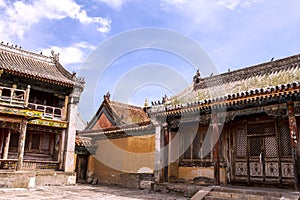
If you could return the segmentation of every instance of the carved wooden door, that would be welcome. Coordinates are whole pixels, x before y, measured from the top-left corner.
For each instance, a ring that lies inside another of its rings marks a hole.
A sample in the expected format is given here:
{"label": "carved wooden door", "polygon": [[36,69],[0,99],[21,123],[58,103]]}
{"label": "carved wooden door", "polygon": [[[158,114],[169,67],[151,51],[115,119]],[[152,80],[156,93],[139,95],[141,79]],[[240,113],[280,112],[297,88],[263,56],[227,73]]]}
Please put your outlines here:
{"label": "carved wooden door", "polygon": [[277,181],[279,176],[278,163],[278,150],[276,138],[276,135],[267,135],[269,136],[250,137],[248,138],[249,152],[249,161],[248,159],[249,164],[250,178],[250,182],[264,182],[269,180],[274,179],[275,183]]}
{"label": "carved wooden door", "polygon": [[275,185],[289,183],[293,179],[293,167],[291,157],[291,152],[289,140],[289,129],[286,121],[283,120],[279,122],[273,121],[249,123],[237,128],[235,132],[235,140],[234,171],[234,180],[240,182],[256,183],[277,184]]}

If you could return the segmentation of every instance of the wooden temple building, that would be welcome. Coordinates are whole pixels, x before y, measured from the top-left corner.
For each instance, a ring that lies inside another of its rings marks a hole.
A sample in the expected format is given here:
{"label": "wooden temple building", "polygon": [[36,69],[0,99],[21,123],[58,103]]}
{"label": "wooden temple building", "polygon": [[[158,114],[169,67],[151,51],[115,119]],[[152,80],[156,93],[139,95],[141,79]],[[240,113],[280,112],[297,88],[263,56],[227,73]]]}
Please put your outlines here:
{"label": "wooden temple building", "polygon": [[[94,116],[88,124],[86,129],[78,132],[76,147],[77,161],[77,174],[81,175],[78,179],[85,180],[90,183],[96,183],[120,185],[127,187],[137,188],[141,187],[140,183],[144,181],[145,185],[153,179],[154,163],[154,148],[155,140],[154,127],[151,122],[145,109],[111,100],[108,92],[104,97],[103,101]],[[87,163],[86,167],[81,163]]]}
{"label": "wooden temple building", "polygon": [[300,95],[300,55],[296,55],[234,71],[203,78],[198,71],[195,76],[193,84],[183,92],[166,100],[159,105],[153,105],[149,111],[152,122],[155,126],[155,169],[154,174],[156,182],[182,182],[200,184],[234,184],[285,187],[292,187],[299,189],[300,164],[299,159]]}
{"label": "wooden temple building", "polygon": [[[75,73],[71,74],[59,63],[59,56],[52,51],[52,56],[46,56],[23,50],[19,47],[2,44],[1,42],[0,47],[0,151],[0,184],[4,187],[28,187],[28,185],[41,184],[75,183],[74,164],[74,156],[76,127],[77,107],[81,93],[84,87],[84,79],[76,77]],[[56,180],[51,179],[51,173],[45,173],[48,175],[44,177],[42,172],[50,172],[55,171]]]}

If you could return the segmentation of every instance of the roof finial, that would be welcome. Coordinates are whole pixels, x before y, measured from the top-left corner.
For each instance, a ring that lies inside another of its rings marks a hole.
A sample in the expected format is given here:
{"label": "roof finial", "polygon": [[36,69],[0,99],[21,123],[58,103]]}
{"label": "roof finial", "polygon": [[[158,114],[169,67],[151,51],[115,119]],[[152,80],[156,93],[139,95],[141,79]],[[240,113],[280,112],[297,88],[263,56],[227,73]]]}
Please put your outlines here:
{"label": "roof finial", "polygon": [[110,100],[110,93],[108,92],[104,95],[104,99]]}
{"label": "roof finial", "polygon": [[146,98],[144,103],[144,107],[148,107],[149,105],[147,98]]}

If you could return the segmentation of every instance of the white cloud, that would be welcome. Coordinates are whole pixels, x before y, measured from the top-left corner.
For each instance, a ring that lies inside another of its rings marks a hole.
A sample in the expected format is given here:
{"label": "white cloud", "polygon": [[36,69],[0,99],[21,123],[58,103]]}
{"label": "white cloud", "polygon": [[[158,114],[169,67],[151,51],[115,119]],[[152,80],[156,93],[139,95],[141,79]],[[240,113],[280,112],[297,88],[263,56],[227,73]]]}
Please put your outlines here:
{"label": "white cloud", "polygon": [[165,0],[165,3],[172,4],[170,5],[175,5],[182,4],[188,2],[185,0]]}
{"label": "white cloud", "polygon": [[53,46],[47,49],[43,49],[42,51],[44,55],[50,56],[52,50],[60,54],[59,59],[60,63],[64,66],[66,65],[79,64],[85,61],[85,56],[87,55],[86,51],[92,50],[96,48],[96,47],[91,45],[86,42],[82,41],[82,42],[75,43],[74,45],[67,47],[63,47]]}
{"label": "white cloud", "polygon": [[5,2],[2,0],[0,0],[0,8],[2,12],[2,15],[0,20],[0,24],[4,25],[5,29],[4,28],[0,29],[0,36],[6,37],[17,36],[21,39],[26,31],[30,30],[31,26],[39,22],[43,19],[50,19],[58,20],[66,18],[70,18],[78,20],[81,23],[85,25],[91,24],[95,24],[98,26],[97,30],[102,33],[106,33],[110,31],[111,20],[106,18],[98,17],[92,17],[88,16],[85,10],[73,0],[61,0],[57,1],[53,0],[36,0],[32,2],[26,1],[16,1],[12,3]]}
{"label": "white cloud", "polygon": [[217,4],[229,9],[233,10],[237,8],[245,8],[250,7],[254,4],[263,1],[261,0],[219,0],[217,3]]}
{"label": "white cloud", "polygon": [[[217,26],[215,18],[218,17],[214,14],[219,12],[221,7],[216,5],[217,4],[212,1],[204,0],[195,0],[191,1],[183,0],[161,0],[161,9],[167,13],[173,13],[177,15],[180,19],[184,21],[181,27],[188,27],[188,23],[195,27],[195,25],[201,25],[205,24],[206,26],[205,28],[213,27]],[[200,28],[200,26],[197,27]]]}
{"label": "white cloud", "polygon": [[5,0],[0,0],[0,7],[5,7],[6,5],[4,1]]}
{"label": "white cloud", "polygon": [[98,0],[98,1],[103,3],[112,8],[115,9],[119,10],[123,5],[126,1],[127,0]]}

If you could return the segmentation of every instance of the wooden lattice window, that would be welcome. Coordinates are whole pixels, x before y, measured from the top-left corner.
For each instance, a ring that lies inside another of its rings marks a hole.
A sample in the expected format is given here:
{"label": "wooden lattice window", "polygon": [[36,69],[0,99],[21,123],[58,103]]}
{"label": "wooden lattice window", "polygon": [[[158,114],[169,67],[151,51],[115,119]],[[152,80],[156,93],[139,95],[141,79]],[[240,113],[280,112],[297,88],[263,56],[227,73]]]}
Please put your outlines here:
{"label": "wooden lattice window", "polygon": [[277,157],[278,155],[278,150],[276,138],[275,136],[269,136],[264,138],[265,148],[265,153],[266,157]]}
{"label": "wooden lattice window", "polygon": [[251,137],[253,138],[249,138],[250,147],[250,151],[249,152],[250,156],[259,156],[261,153],[262,144],[261,142],[261,138],[257,137]]}
{"label": "wooden lattice window", "polygon": [[280,123],[278,127],[278,131],[280,136],[280,141],[281,147],[280,145],[281,156],[286,157],[291,157],[292,155],[292,151],[290,139],[289,128],[288,123]]}
{"label": "wooden lattice window", "polygon": [[245,129],[240,129],[236,130],[236,156],[239,157],[246,157],[247,153],[247,134]]}
{"label": "wooden lattice window", "polygon": [[190,161],[194,160],[198,160],[203,158],[208,159],[212,156],[210,153],[207,149],[211,148],[211,141],[206,141],[206,144],[204,144],[205,137],[207,133],[207,132],[211,131],[212,133],[212,127],[208,128],[208,127],[201,126],[193,130],[197,130],[197,133],[191,133],[188,128],[183,128],[181,134],[180,145],[182,154],[182,158],[185,160],[190,160]]}

